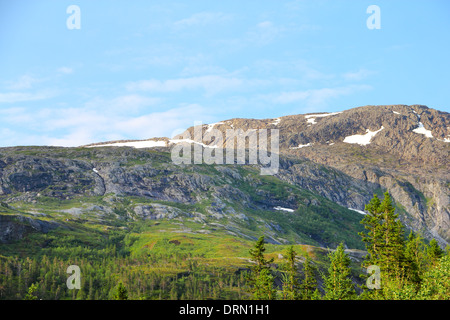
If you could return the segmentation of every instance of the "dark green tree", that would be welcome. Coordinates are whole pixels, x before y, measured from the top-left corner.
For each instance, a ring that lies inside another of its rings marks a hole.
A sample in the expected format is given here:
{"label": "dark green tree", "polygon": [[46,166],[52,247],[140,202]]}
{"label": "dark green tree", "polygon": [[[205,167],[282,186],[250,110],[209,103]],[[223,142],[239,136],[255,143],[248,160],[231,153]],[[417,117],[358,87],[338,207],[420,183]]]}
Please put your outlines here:
{"label": "dark green tree", "polygon": [[[247,279],[249,286],[250,284],[251,292],[255,299],[260,299],[263,295],[264,297],[271,296],[272,292],[267,290],[271,287],[273,288],[274,283],[273,278],[270,274],[270,265],[273,261],[273,259],[266,259],[264,255],[265,250],[264,240],[264,236],[261,236],[255,244],[254,248],[250,249],[249,251],[251,258],[255,263],[251,268],[251,272],[247,275]],[[268,281],[272,281],[269,284]]]}
{"label": "dark green tree", "polygon": [[296,253],[292,245],[287,250],[285,257],[286,261],[284,277],[283,282],[283,288],[282,295],[283,299],[288,300],[295,300],[299,299],[299,283],[297,273],[297,267],[295,263]]}
{"label": "dark green tree", "polygon": [[307,254],[303,266],[303,280],[300,285],[300,289],[299,291],[301,299],[306,300],[311,300],[317,296],[317,281],[315,273],[316,269],[313,265],[310,257]]}
{"label": "dark green tree", "polygon": [[354,299],[356,296],[354,285],[351,279],[350,259],[345,252],[343,243],[341,243],[334,252],[331,252],[328,256],[330,260],[330,265],[328,269],[328,275],[324,278],[325,290],[325,299],[334,300]]}
{"label": "dark green tree", "polygon": [[435,265],[439,258],[440,259],[444,254],[444,250],[441,249],[438,243],[435,239],[432,239],[429,244],[426,251],[427,251],[427,255],[429,260],[432,265]]}
{"label": "dark green tree", "polygon": [[390,196],[387,191],[382,202],[375,194],[374,197],[365,208],[369,213],[363,218],[361,222],[368,231],[368,233],[360,233],[362,240],[366,243],[366,247],[368,254],[362,266],[366,267],[370,265],[378,265],[385,276],[389,276],[393,275],[398,276],[402,273],[405,267],[404,246],[403,238],[404,234],[403,226],[396,213]]}
{"label": "dark green tree", "polygon": [[116,288],[115,295],[114,293],[113,300],[128,300],[128,292],[126,288],[125,287],[122,282],[119,282],[118,286]]}
{"label": "dark green tree", "polygon": [[410,232],[407,240],[405,246],[405,255],[406,269],[408,276],[409,280],[413,282],[414,284],[419,285],[421,281],[422,276],[425,271],[427,261],[425,244],[422,237],[418,234],[413,233],[415,232]]}

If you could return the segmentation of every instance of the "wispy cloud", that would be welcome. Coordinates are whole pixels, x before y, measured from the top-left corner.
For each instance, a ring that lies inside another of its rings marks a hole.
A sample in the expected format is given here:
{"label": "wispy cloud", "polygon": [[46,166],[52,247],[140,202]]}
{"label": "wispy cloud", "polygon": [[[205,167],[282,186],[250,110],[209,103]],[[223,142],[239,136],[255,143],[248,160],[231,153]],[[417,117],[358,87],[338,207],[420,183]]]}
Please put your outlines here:
{"label": "wispy cloud", "polygon": [[348,72],[343,74],[342,76],[344,80],[353,81],[359,81],[364,79],[371,75],[375,74],[377,72],[365,69],[360,69],[354,72]]}
{"label": "wispy cloud", "polygon": [[57,72],[64,74],[72,74],[74,71],[74,69],[66,66],[64,66],[59,68],[58,67]]}
{"label": "wispy cloud", "polygon": [[21,76],[16,80],[12,81],[8,81],[6,87],[9,90],[14,90],[12,91],[28,89],[32,88],[33,84],[38,83],[43,81],[43,79],[39,79],[32,76],[28,74],[26,74]]}
{"label": "wispy cloud", "polygon": [[131,82],[126,86],[128,90],[135,91],[162,92],[176,92],[184,90],[194,90],[199,89],[204,90],[206,94],[211,95],[228,89],[237,88],[243,85],[244,81],[243,79],[234,77],[227,77],[215,75],[208,75],[204,76],[192,77],[185,78],[171,79],[163,81],[154,79]]}
{"label": "wispy cloud", "polygon": [[200,12],[194,14],[187,18],[182,19],[174,22],[175,28],[180,28],[196,26],[204,26],[209,24],[221,22],[226,21],[231,19],[231,15],[218,12]]}
{"label": "wispy cloud", "polygon": [[53,97],[55,94],[55,92],[50,91],[45,91],[32,93],[26,92],[16,92],[0,93],[0,103],[12,103],[29,101],[33,101],[47,99]]}
{"label": "wispy cloud", "polygon": [[307,107],[325,107],[330,100],[335,99],[339,97],[349,95],[361,91],[366,90],[370,90],[372,87],[368,85],[350,85],[338,87],[314,89],[299,91],[283,92],[279,94],[272,97],[273,102],[283,104],[292,103],[296,102],[303,101]]}

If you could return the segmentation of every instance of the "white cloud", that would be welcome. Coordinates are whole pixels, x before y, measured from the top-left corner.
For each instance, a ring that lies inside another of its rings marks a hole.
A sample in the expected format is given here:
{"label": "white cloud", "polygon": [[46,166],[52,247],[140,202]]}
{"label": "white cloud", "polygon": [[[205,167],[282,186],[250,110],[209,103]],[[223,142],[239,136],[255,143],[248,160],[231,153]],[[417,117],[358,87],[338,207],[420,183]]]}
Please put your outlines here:
{"label": "white cloud", "polygon": [[75,71],[72,68],[68,67],[61,67],[57,69],[57,72],[65,74],[71,74]]}
{"label": "white cloud", "polygon": [[259,23],[247,33],[247,37],[246,41],[251,43],[255,43],[259,45],[266,45],[270,43],[276,39],[281,33],[284,29],[282,27],[274,25],[274,23],[270,21],[264,21]]}
{"label": "white cloud", "polygon": [[173,23],[176,28],[184,27],[199,26],[204,26],[212,23],[216,23],[225,21],[230,19],[232,16],[219,12],[199,12],[201,13],[196,13],[187,18],[181,19]]}
{"label": "white cloud", "polygon": [[44,91],[42,92],[33,93],[25,92],[16,92],[0,93],[0,103],[11,103],[29,101],[33,101],[47,99],[55,95],[53,93],[49,91]]}
{"label": "white cloud", "polygon": [[9,81],[7,86],[5,87],[9,90],[13,90],[14,91],[19,90],[30,89],[34,83],[37,83],[43,81],[42,79],[35,78],[27,74],[22,76],[18,79],[14,81]]}
{"label": "white cloud", "polygon": [[87,102],[86,101],[85,107],[88,109],[95,109],[100,110],[104,112],[124,113],[133,113],[142,110],[142,108],[156,105],[162,101],[162,98],[148,97],[136,94],[130,94],[128,95],[124,95],[113,98],[112,99],[94,98]]}
{"label": "white cloud", "polygon": [[132,91],[136,90],[154,92],[176,92],[184,90],[189,90],[202,89],[209,95],[230,89],[237,88],[243,85],[244,80],[236,77],[227,77],[215,75],[208,75],[204,76],[201,76],[185,78],[171,79],[163,81],[154,79],[148,80],[144,80],[130,83],[127,85],[127,89]]}
{"label": "white cloud", "polygon": [[325,106],[328,101],[332,99],[351,94],[359,91],[371,89],[371,87],[367,85],[350,85],[341,87],[314,89],[301,91],[283,92],[272,98],[274,102],[283,104],[296,102],[300,101],[304,101],[308,107],[317,106]]}
{"label": "white cloud", "polygon": [[354,72],[348,72],[343,74],[342,76],[345,80],[352,81],[357,81],[362,80],[375,73],[376,72],[365,69],[359,69],[358,71]]}
{"label": "white cloud", "polygon": [[125,115],[117,110],[112,109],[105,112],[100,108],[90,108],[86,107],[80,108],[36,109],[12,108],[0,110],[0,116],[4,124],[15,124],[11,121],[22,121],[21,126],[26,126],[29,130],[25,132],[17,130],[15,126],[0,128],[1,132],[5,134],[2,138],[1,146],[10,145],[49,145],[71,147],[97,142],[126,139],[144,139],[163,136],[172,137],[172,133],[176,131],[178,133],[193,125],[196,120],[206,124],[215,120],[211,109],[197,104],[188,104],[160,112],[153,112],[137,116],[129,114]]}

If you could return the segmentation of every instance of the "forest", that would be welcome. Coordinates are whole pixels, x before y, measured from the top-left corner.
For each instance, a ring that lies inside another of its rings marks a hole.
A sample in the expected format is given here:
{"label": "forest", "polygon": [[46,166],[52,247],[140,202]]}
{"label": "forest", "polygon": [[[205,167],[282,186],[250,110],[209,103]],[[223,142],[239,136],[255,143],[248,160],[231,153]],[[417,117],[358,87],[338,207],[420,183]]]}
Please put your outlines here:
{"label": "forest", "polygon": [[[85,247],[72,236],[62,239],[48,234],[46,240],[54,244],[33,255],[22,257],[18,254],[0,255],[0,300],[202,300],[206,299],[219,300],[371,300],[445,300],[450,298],[450,266],[449,247],[443,250],[434,239],[428,242],[420,234],[411,232],[407,234],[395,211],[390,195],[387,191],[382,200],[375,195],[365,209],[369,212],[362,220],[365,231],[359,233],[367,252],[360,266],[355,266],[345,249],[345,244],[341,243],[335,250],[328,249],[325,264],[320,264],[306,251],[296,252],[298,246],[288,245],[276,262],[266,254],[266,245],[263,235],[250,247],[248,263],[243,267],[237,267],[205,263],[201,253],[184,252],[166,249],[178,243],[166,241],[164,250],[148,250],[143,253],[132,252],[131,248],[137,240],[125,231],[117,232],[101,247]],[[79,288],[70,289],[67,282],[70,275],[67,271],[69,265],[76,265],[82,270]]]}

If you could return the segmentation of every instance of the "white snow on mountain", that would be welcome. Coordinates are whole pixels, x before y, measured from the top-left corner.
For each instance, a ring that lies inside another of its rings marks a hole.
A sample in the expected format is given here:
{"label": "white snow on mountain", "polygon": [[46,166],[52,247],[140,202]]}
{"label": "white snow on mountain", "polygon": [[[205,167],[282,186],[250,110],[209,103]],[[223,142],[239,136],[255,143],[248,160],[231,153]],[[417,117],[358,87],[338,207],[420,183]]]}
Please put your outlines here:
{"label": "white snow on mountain", "polygon": [[143,148],[164,147],[166,146],[166,142],[161,140],[162,141],[147,140],[145,141],[137,141],[123,142],[119,142],[103,144],[88,146],[89,147],[105,147],[109,146],[120,147],[126,147]]}
{"label": "white snow on mountain", "polygon": [[286,208],[278,206],[273,208],[276,210],[283,211],[291,212],[294,212],[295,211],[294,209]]}
{"label": "white snow on mountain", "polygon": [[336,115],[341,113],[343,112],[333,112],[335,113],[318,114],[307,115],[303,116],[308,120],[306,121],[311,124],[316,124],[315,118],[320,117],[324,117]]}
{"label": "white snow on mountain", "polygon": [[368,129],[366,129],[367,134],[361,135],[356,135],[348,136],[342,141],[345,143],[350,143],[355,144],[366,145],[370,144],[371,140],[376,134],[384,129],[384,125],[378,130],[373,132]]}
{"label": "white snow on mountain", "polygon": [[419,122],[419,127],[413,130],[412,131],[416,133],[425,135],[426,137],[433,138],[433,136],[431,130],[429,130],[425,129],[422,123],[423,122]]}
{"label": "white snow on mountain", "polygon": [[207,145],[203,143],[198,142],[191,139],[170,139],[169,142],[169,144],[187,143],[191,143],[198,144],[206,148],[218,148],[218,146],[216,145]]}
{"label": "white snow on mountain", "polygon": [[277,118],[276,120],[275,118],[275,121],[269,124],[275,125],[277,125],[281,122],[281,118]]}
{"label": "white snow on mountain", "polygon": [[368,214],[365,212],[357,209],[349,208],[348,208],[348,209],[359,213],[364,215]]}
{"label": "white snow on mountain", "polygon": [[208,127],[205,133],[207,133],[211,131],[214,127],[216,125],[221,124],[225,124],[222,122],[215,122],[217,123],[208,124]]}
{"label": "white snow on mountain", "polygon": [[300,145],[297,147],[290,147],[290,149],[298,149],[310,146],[313,146],[311,145],[313,144],[309,143],[305,145]]}

